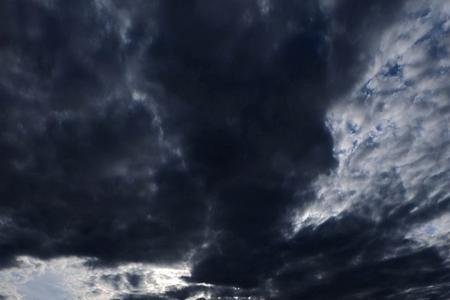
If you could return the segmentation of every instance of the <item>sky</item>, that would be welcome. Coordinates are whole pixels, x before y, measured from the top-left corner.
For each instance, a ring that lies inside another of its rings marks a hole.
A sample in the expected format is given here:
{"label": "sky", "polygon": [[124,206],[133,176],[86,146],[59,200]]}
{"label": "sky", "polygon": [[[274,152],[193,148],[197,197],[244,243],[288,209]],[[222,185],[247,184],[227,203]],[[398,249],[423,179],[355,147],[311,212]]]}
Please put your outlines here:
{"label": "sky", "polygon": [[3,0],[0,9],[0,299],[25,300],[67,299],[122,300],[263,300],[450,299],[450,2],[445,0],[132,0]]}

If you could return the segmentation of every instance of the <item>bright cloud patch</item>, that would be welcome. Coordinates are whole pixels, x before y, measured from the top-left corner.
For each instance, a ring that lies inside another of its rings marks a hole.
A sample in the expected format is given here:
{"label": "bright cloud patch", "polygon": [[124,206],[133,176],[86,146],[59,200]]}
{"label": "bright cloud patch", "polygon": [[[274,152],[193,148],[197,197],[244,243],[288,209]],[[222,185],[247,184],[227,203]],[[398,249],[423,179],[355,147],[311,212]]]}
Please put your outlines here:
{"label": "bright cloud patch", "polygon": [[63,258],[46,261],[36,259],[29,257],[18,257],[18,266],[0,271],[0,291],[9,299],[38,300],[53,299],[57,300],[70,299],[84,299],[107,300],[127,294],[137,295],[162,294],[169,290],[182,288],[188,285],[183,278],[190,275],[189,267],[183,264],[172,266],[161,266],[141,264],[128,264],[115,268],[91,268],[86,266],[86,260],[75,258]]}
{"label": "bright cloud patch", "polygon": [[338,218],[345,214],[354,213],[377,222],[405,211],[406,235],[421,242],[447,246],[450,216],[444,210],[450,206],[450,106],[449,98],[450,62],[448,55],[450,40],[448,21],[449,13],[446,5],[431,7],[416,4],[411,6],[407,18],[386,32],[372,68],[368,72],[367,79],[355,88],[353,92],[330,110],[327,121],[334,140],[334,152],[339,162],[338,168],[329,175],[320,176],[314,185],[318,200],[312,203],[306,210],[299,212],[295,222],[298,229],[308,225],[318,225],[331,218]]}

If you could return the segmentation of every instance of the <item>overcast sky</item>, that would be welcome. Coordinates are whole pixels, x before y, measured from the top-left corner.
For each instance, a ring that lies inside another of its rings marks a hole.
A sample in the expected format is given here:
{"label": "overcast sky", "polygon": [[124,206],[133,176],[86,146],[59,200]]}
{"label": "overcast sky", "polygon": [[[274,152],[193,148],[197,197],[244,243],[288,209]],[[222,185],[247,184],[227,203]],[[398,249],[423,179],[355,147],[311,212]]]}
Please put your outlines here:
{"label": "overcast sky", "polygon": [[251,299],[256,300],[450,299],[450,2],[445,0],[117,0],[1,0],[0,13],[0,299],[46,300],[50,299],[149,300]]}

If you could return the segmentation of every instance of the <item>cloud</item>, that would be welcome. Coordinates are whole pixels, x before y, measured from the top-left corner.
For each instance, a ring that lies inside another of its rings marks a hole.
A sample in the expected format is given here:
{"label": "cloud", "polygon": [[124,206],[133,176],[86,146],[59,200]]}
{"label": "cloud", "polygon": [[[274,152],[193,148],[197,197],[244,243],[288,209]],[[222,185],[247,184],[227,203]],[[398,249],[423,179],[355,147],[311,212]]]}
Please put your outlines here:
{"label": "cloud", "polygon": [[[339,161],[339,165],[331,174],[319,177],[314,185],[319,199],[313,203],[310,209],[301,211],[302,218],[297,225],[302,226],[302,220],[313,223],[319,223],[344,211],[351,210],[374,220],[380,220],[387,217],[386,213],[393,213],[398,206],[409,205],[411,209],[427,209],[428,205],[446,202],[445,182],[447,166],[441,162],[448,160],[448,133],[445,124],[448,119],[448,96],[445,90],[447,72],[443,70],[447,60],[433,58],[434,44],[447,31],[443,28],[438,10],[422,15],[421,19],[417,19],[417,14],[421,13],[423,8],[417,5],[414,11],[410,12],[402,25],[409,24],[405,33],[393,27],[392,32],[385,33],[385,39],[398,41],[382,52],[376,60],[385,61],[383,65],[375,64],[376,74],[356,88],[346,100],[342,100],[328,112],[327,123],[334,138],[334,152]],[[429,31],[411,31],[419,22]],[[420,75],[426,68],[430,74],[426,76]],[[389,211],[382,212],[384,205],[389,205]],[[408,48],[397,45],[408,44]],[[326,209],[320,213],[320,206]],[[444,209],[435,213],[445,213]]]}
{"label": "cloud", "polygon": [[[333,106],[328,112],[327,123],[333,135],[335,156],[339,159],[338,167],[329,174],[319,176],[313,186],[317,199],[306,207],[301,207],[293,219],[296,229],[292,238],[304,247],[310,245],[304,235],[308,233],[315,242],[309,258],[304,262],[307,266],[287,268],[294,283],[308,269],[317,274],[317,283],[311,283],[311,288],[293,290],[293,295],[307,299],[328,299],[327,291],[332,291],[334,297],[357,299],[367,297],[383,298],[394,297],[413,299],[435,296],[441,299],[448,297],[449,264],[447,230],[446,224],[449,214],[447,183],[449,177],[448,160],[448,96],[446,89],[448,72],[442,70],[447,63],[447,56],[436,56],[436,51],[445,53],[446,47],[441,39],[448,33],[441,20],[448,18],[438,6],[431,9],[427,6],[417,4],[408,8],[405,20],[399,24],[403,29],[393,26],[382,39],[396,42],[388,44],[383,43],[373,66],[374,70],[369,69],[367,79],[357,86],[350,95]],[[414,266],[412,272],[407,271],[406,263]],[[282,277],[282,285],[286,284],[286,278]],[[322,249],[328,249],[325,255]]]}
{"label": "cloud", "polygon": [[[88,298],[161,299],[229,298],[280,299],[346,299],[445,296],[449,278],[447,229],[449,201],[447,189],[450,134],[448,130],[448,6],[441,0],[432,4],[421,1],[311,1],[226,1],[210,0],[118,1],[100,0],[91,2],[7,1],[0,4],[0,57],[3,65],[0,71],[0,149],[3,158],[0,162],[0,266],[27,273],[21,258],[26,257],[34,270],[55,265],[74,270],[70,281],[82,282],[80,289]],[[29,289],[57,279],[61,268],[57,272],[39,271],[27,280]],[[11,286],[24,284],[13,282],[1,291],[11,296]],[[64,282],[63,294],[69,283]]]}
{"label": "cloud", "polygon": [[166,266],[150,264],[132,263],[113,268],[91,268],[86,266],[86,259],[71,257],[58,258],[44,261],[25,256],[18,258],[20,264],[16,267],[0,270],[1,290],[4,295],[13,299],[45,299],[49,297],[53,299],[67,299],[71,298],[84,299],[111,299],[129,293],[136,296],[144,296],[150,293],[154,295],[162,295],[170,290],[181,289],[188,286],[183,278],[189,275],[189,267],[183,264]]}

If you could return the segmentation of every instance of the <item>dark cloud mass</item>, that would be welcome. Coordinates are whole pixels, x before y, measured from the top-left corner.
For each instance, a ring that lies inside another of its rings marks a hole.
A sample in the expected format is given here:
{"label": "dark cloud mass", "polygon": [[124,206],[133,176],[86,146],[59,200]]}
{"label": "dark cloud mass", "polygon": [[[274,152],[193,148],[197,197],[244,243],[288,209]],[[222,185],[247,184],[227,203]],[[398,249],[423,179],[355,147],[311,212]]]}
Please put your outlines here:
{"label": "dark cloud mass", "polygon": [[[412,214],[421,199],[399,204],[396,197],[406,198],[408,182],[394,171],[372,177],[376,191],[362,204],[317,224],[293,226],[294,212],[322,203],[312,185],[320,177],[334,173],[339,164],[331,130],[327,123],[327,112],[364,80],[386,32],[404,15],[406,1],[386,0],[287,1],[253,0],[40,1],[5,0],[0,3],[0,258],[2,268],[13,265],[17,256],[26,255],[47,259],[65,256],[88,257],[93,267],[114,266],[134,262],[169,264],[187,260],[192,266],[187,287],[174,288],[157,295],[123,295],[123,299],[198,299],[207,297],[230,299],[235,296],[264,299],[449,299],[450,268],[441,249],[433,245],[419,247],[406,233],[409,229],[449,212],[449,198],[435,202],[431,199]],[[144,284],[140,275],[130,273],[123,276],[107,275],[105,281],[137,289]],[[442,47],[430,46],[430,61],[443,61],[449,57]],[[401,76],[400,66],[391,67],[385,77]],[[355,134],[359,129],[351,124],[346,126]],[[372,209],[373,203],[383,203],[383,207]],[[368,210],[381,216],[372,219]]]}

